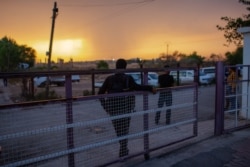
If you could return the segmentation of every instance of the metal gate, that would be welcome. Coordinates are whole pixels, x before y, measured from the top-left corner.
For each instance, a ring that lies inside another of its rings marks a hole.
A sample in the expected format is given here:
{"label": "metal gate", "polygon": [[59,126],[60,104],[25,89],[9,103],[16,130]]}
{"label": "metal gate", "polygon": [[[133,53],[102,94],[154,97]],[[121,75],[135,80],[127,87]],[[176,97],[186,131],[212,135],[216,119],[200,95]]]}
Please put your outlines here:
{"label": "metal gate", "polygon": [[250,113],[249,109],[250,99],[249,95],[250,95],[249,87],[250,81],[250,65],[239,65],[233,66],[225,65],[221,62],[218,62],[216,66],[216,111],[215,134],[219,135],[219,134],[250,126]]}
{"label": "metal gate", "polygon": [[[116,96],[111,94],[76,97],[71,97],[72,93],[72,83],[67,81],[71,77],[66,77],[66,83],[65,87],[66,97],[61,99],[35,102],[10,104],[0,106],[0,144],[1,148],[0,163],[1,166],[82,166],[105,166],[133,158],[139,157],[148,159],[152,152],[174,144],[197,136],[197,113],[198,89],[196,83],[188,85],[169,88],[159,89],[157,94],[153,94],[148,92],[129,92],[118,94],[123,96],[136,95],[136,103],[135,112],[114,116],[110,116],[105,112],[100,103],[99,99]],[[129,134],[117,137],[111,120],[123,118],[130,117],[131,119]],[[165,91],[169,91],[170,88],[173,93],[173,106],[158,107],[158,93]],[[119,140],[128,139],[129,155],[121,158],[119,156]],[[171,123],[166,125],[165,118],[165,110],[172,109]],[[155,113],[161,109],[161,119],[158,125],[155,124]]]}

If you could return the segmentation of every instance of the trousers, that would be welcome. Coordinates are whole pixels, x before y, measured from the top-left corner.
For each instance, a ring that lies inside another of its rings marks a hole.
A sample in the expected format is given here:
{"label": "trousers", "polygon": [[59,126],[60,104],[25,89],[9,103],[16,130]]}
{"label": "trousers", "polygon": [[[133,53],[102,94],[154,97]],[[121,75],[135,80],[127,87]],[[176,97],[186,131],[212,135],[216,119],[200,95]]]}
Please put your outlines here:
{"label": "trousers", "polygon": [[[158,103],[158,108],[162,108],[164,106],[164,102],[166,106],[171,106],[172,104],[172,92],[170,91],[166,91],[164,92],[160,92]],[[166,112],[166,124],[170,124],[171,113],[171,109],[167,109]],[[155,123],[158,124],[160,119],[161,111],[157,111],[156,114],[155,119]]]}

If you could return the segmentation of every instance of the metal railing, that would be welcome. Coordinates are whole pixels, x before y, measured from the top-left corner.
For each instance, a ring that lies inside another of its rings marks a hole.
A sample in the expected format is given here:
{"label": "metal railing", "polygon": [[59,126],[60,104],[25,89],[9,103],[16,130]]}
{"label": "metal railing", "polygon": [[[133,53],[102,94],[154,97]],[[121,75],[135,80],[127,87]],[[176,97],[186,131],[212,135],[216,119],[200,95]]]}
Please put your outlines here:
{"label": "metal railing", "polygon": [[[136,95],[136,101],[135,112],[114,116],[109,116],[101,106],[99,99],[117,96],[110,94],[72,97],[72,84],[70,78],[70,73],[66,73],[65,98],[53,100],[19,103],[1,105],[0,110],[0,144],[1,148],[0,163],[1,166],[21,166],[25,165],[48,166],[106,166],[111,164],[143,155],[148,160],[151,152],[186,140],[197,136],[198,127],[197,122],[198,107],[197,109],[198,93],[197,83],[188,85],[169,88],[159,89],[156,94],[145,92],[129,92],[118,94],[120,96]],[[122,136],[116,136],[114,129],[112,125],[112,120],[125,118],[130,116],[131,120],[129,130],[129,134]],[[172,106],[158,107],[158,93],[167,90],[171,90],[173,94],[173,102]],[[119,140],[128,139],[129,155],[124,157],[119,158]],[[171,124],[165,124],[165,110],[172,109]],[[155,125],[155,113],[160,110],[161,112],[161,119],[159,124]],[[16,73],[10,77],[17,77]],[[28,77],[34,75],[24,74]]]}

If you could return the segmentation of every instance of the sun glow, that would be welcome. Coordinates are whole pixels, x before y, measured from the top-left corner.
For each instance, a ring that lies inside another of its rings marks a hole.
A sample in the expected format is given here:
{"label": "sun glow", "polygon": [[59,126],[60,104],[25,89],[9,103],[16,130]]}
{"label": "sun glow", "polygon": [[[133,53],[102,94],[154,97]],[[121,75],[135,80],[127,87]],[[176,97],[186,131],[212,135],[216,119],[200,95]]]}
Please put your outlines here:
{"label": "sun glow", "polygon": [[66,39],[68,40],[55,41],[55,43],[54,50],[55,54],[62,55],[74,55],[79,53],[79,52],[82,48],[82,40],[76,39],[78,40],[74,40]]}
{"label": "sun glow", "polygon": [[[56,40],[53,42],[52,55],[52,60],[56,60],[58,58],[69,58],[78,59],[78,58],[83,52],[83,48],[84,50],[85,43],[83,39],[65,39],[63,40]],[[37,42],[33,42],[35,43],[32,45],[37,52],[38,54],[38,59],[43,59],[44,56],[45,57],[47,50],[48,52],[49,45],[48,41],[41,41]]]}

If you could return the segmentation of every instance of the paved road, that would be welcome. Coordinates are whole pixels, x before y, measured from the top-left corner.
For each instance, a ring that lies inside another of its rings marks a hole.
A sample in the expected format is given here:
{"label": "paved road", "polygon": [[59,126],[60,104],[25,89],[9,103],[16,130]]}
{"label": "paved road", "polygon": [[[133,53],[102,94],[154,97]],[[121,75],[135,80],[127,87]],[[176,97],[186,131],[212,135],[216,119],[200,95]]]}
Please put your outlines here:
{"label": "paved road", "polygon": [[[203,166],[203,167],[210,166],[216,167],[225,166],[231,167],[236,166],[249,166],[250,162],[250,129],[245,129],[245,130],[234,132],[234,133],[212,138],[180,149],[176,151],[171,152],[167,154],[156,157],[148,161],[142,162],[138,164],[132,166],[145,167],[159,167],[163,166],[182,167],[190,166],[194,167]],[[214,116],[215,90],[215,86],[209,86],[205,87],[199,87],[199,119],[206,119]],[[0,103],[3,104],[11,102],[8,95],[9,93],[9,87],[4,87],[1,80],[0,83]],[[131,166],[125,162],[119,165],[121,166]],[[205,125],[204,128],[208,128]],[[200,128],[203,126],[199,126]],[[202,129],[199,130],[202,131]]]}
{"label": "paved road", "polygon": [[196,167],[249,167],[250,163],[250,128],[242,130],[230,134],[226,134],[218,137],[214,137],[178,150],[170,153],[167,155],[163,155],[136,165],[136,167]]}
{"label": "paved road", "polygon": [[212,119],[214,118],[215,104],[215,85],[212,85],[208,86],[203,86],[199,87],[198,92],[198,117],[199,121],[203,121],[205,120]]}
{"label": "paved road", "polygon": [[12,102],[9,96],[10,92],[9,94],[9,88],[4,86],[3,81],[4,80],[0,79],[0,104],[8,104],[12,103]]}

